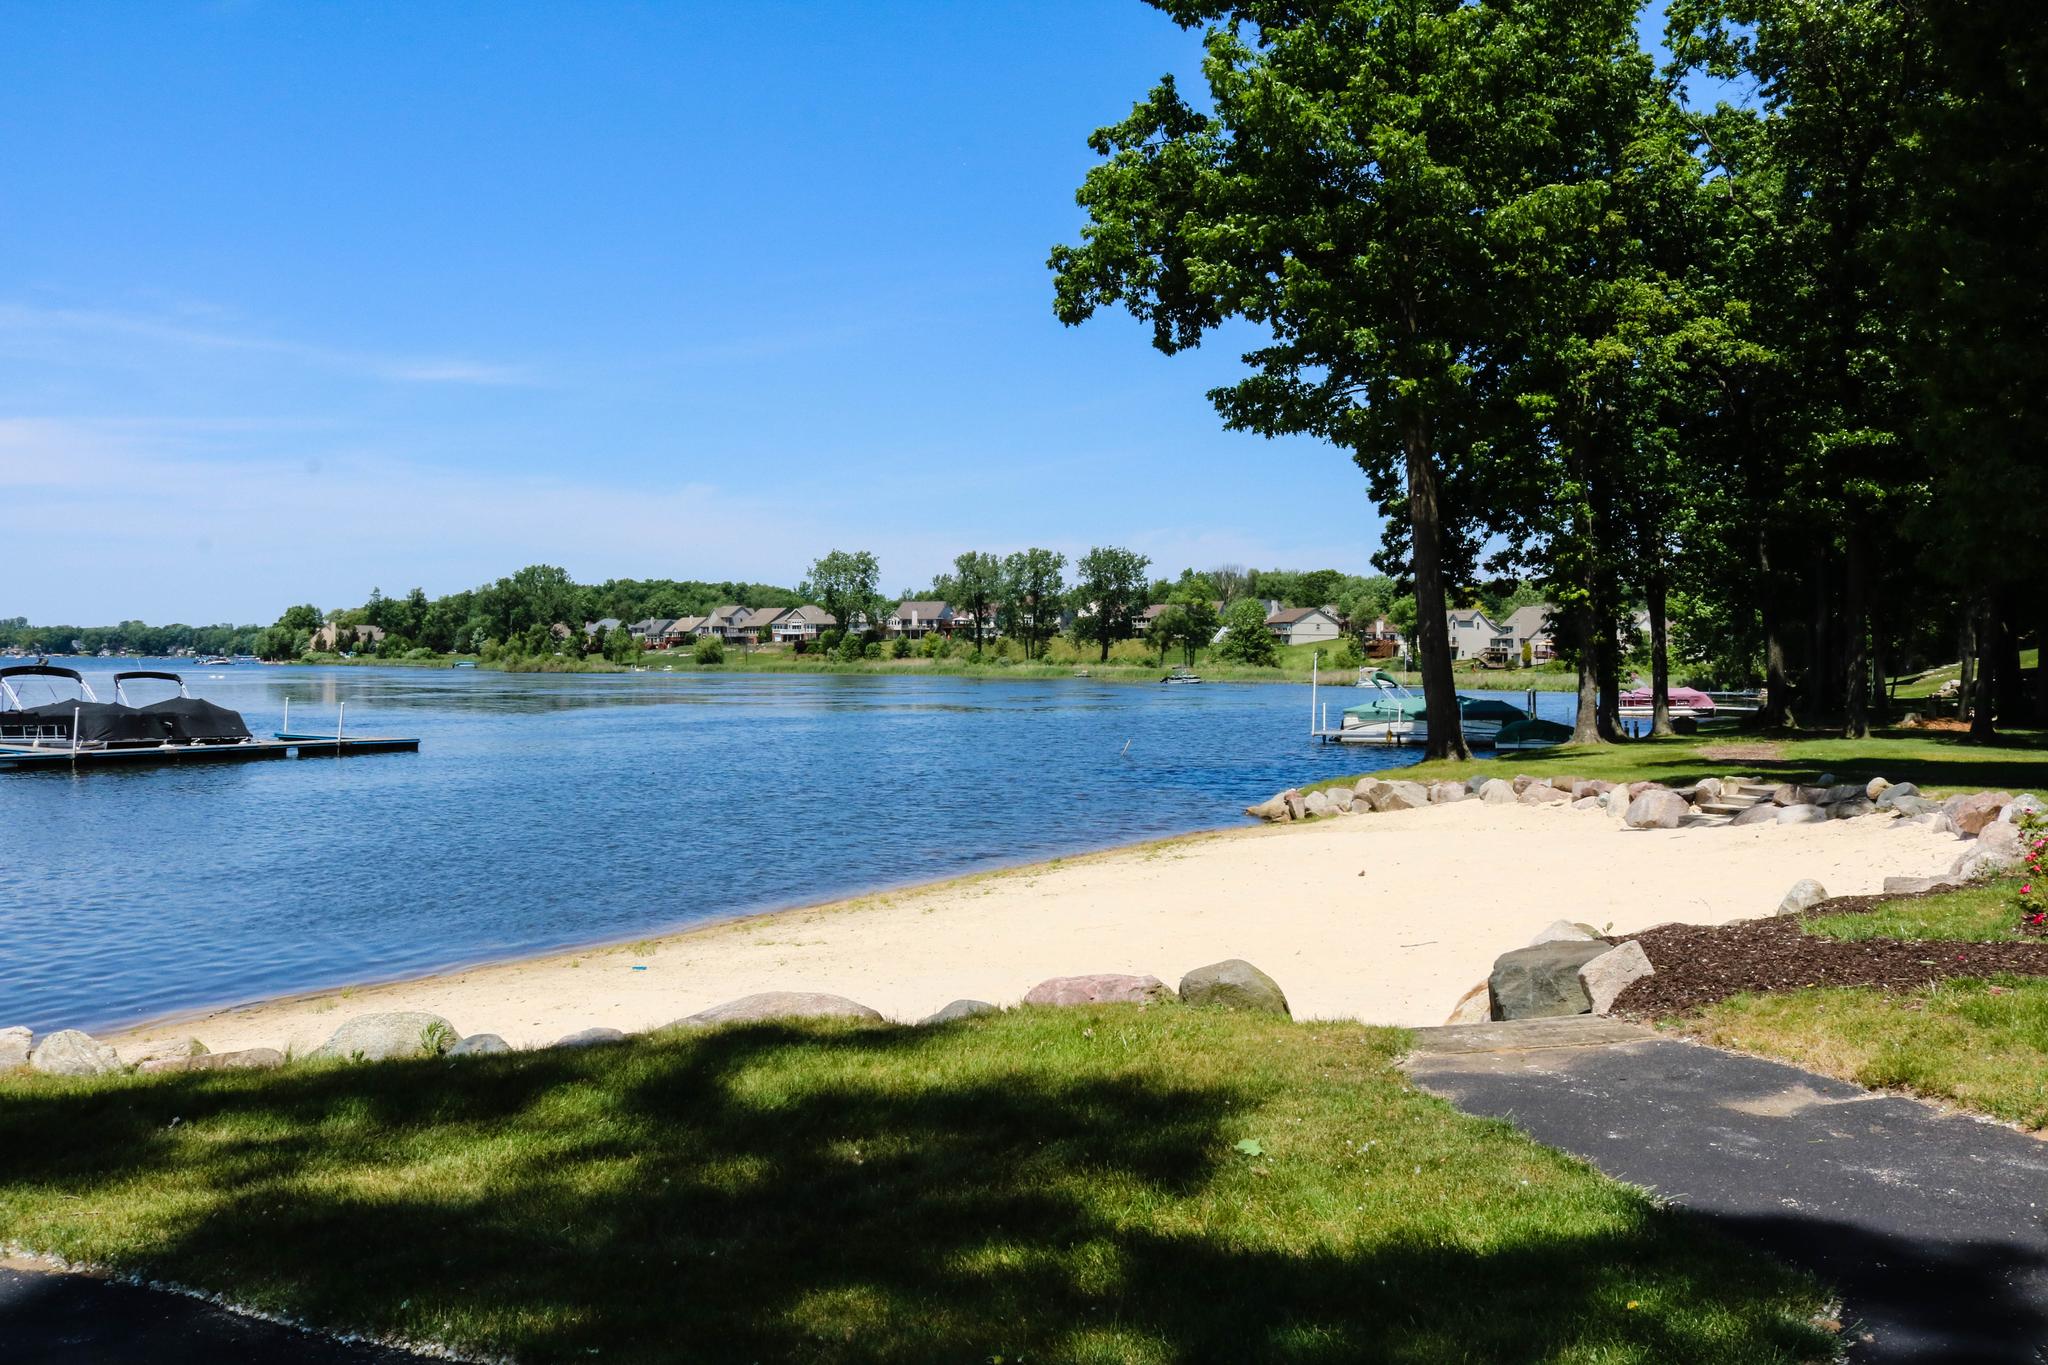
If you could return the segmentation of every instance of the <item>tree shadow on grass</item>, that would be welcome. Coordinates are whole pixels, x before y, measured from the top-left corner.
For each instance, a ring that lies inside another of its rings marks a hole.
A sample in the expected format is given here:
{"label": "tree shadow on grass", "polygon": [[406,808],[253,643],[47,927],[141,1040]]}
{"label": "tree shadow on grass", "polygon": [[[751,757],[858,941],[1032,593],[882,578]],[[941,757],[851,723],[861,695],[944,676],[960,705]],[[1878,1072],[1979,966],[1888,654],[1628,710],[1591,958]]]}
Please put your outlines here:
{"label": "tree shadow on grass", "polygon": [[[104,1089],[30,1089],[0,1097],[0,1226],[38,1195],[107,1204],[110,1188],[173,1185],[191,1192],[125,1242],[128,1264],[326,1325],[439,1340],[532,1361],[1538,1360],[1581,1356],[1648,1361],[1794,1359],[1811,1352],[1811,1334],[1754,1305],[1786,1292],[1786,1280],[1666,1212],[1575,1221],[1563,1207],[1553,1233],[1501,1240],[1487,1250],[1424,1236],[1346,1238],[1278,1216],[1230,1136],[1274,1091],[1255,1070],[1011,1064],[987,1047],[966,1062],[934,1031],[765,1025],[598,1049],[434,1062],[159,1078]],[[1313,1206],[1348,1196],[1314,1182],[1284,1194]],[[1044,1040],[1020,1028],[987,1036],[1021,1048]],[[1436,1101],[1390,1086],[1390,1103],[1435,1107]]]}

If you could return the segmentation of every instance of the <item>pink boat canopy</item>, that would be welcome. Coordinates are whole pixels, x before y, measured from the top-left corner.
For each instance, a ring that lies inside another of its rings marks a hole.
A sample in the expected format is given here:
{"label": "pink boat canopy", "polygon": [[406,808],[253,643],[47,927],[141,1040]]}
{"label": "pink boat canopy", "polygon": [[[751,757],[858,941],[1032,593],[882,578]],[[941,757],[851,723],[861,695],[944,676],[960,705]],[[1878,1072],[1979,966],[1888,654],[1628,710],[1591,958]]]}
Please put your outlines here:
{"label": "pink boat canopy", "polygon": [[[1670,708],[1691,710],[1696,713],[1711,713],[1715,708],[1715,701],[1708,694],[1689,687],[1674,686],[1667,688]],[[1621,694],[1620,705],[1632,707],[1648,707],[1653,704],[1652,689],[1647,686],[1640,686]]]}

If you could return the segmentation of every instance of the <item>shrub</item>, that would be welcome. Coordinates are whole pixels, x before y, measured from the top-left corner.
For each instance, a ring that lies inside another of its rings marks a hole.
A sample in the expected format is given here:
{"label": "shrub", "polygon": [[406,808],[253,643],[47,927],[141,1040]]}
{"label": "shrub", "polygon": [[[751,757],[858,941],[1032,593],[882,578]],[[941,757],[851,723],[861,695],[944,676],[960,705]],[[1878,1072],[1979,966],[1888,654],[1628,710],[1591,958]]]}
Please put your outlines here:
{"label": "shrub", "polygon": [[861,657],[867,660],[880,660],[883,656],[883,650],[880,642],[868,642],[863,651]]}
{"label": "shrub", "polygon": [[899,637],[892,642],[890,652],[892,657],[896,659],[905,659],[910,657],[912,653],[912,644],[906,637]]}
{"label": "shrub", "polygon": [[2030,813],[2020,816],[2017,821],[2024,853],[2021,877],[2017,897],[2023,932],[2048,934],[2048,880],[2044,880],[2044,861],[2048,861],[2048,816]]}
{"label": "shrub", "polygon": [[706,636],[698,640],[693,651],[694,663],[701,665],[718,665],[724,662],[725,654],[723,642],[718,636]]}
{"label": "shrub", "polygon": [[1363,666],[1364,660],[1357,637],[1346,636],[1332,656],[1330,666],[1341,669],[1356,669]]}
{"label": "shrub", "polygon": [[856,662],[865,657],[865,646],[861,635],[848,632],[841,641],[834,653],[841,662]]}

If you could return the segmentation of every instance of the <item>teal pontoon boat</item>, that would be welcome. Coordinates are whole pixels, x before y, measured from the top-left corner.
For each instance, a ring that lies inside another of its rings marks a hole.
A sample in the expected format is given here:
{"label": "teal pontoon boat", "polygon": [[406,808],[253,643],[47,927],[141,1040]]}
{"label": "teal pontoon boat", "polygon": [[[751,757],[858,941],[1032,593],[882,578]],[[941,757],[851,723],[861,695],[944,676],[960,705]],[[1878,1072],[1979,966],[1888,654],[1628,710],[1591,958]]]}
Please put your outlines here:
{"label": "teal pontoon boat", "polygon": [[[1374,670],[1360,678],[1360,685],[1377,690],[1376,699],[1344,709],[1338,740],[1344,743],[1426,744],[1428,736],[1425,698],[1414,694],[1384,671]],[[1528,719],[1528,713],[1504,701],[1458,695],[1462,731],[1468,743],[1491,746],[1503,726]]]}

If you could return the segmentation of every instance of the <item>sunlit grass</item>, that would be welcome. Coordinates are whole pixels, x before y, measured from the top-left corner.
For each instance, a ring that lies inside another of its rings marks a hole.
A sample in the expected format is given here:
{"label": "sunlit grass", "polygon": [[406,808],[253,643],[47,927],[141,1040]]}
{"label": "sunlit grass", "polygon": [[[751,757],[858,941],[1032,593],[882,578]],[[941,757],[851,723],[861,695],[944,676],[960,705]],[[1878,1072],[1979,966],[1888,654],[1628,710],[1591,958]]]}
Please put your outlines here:
{"label": "sunlit grass", "polygon": [[1887,902],[1865,912],[1815,916],[1802,922],[1801,929],[1808,934],[1845,940],[1890,939],[2001,942],[2021,940],[2016,879],[2006,878],[1922,897]]}
{"label": "sunlit grass", "polygon": [[2033,1128],[2048,1128],[2048,978],[2001,976],[1988,980],[1950,980],[1897,996],[1866,989],[1817,989],[1736,997],[1710,1007],[1685,1023],[1686,1029],[1709,1042],[1767,1055],[1868,1086],[1899,1088]]}
{"label": "sunlit grass", "polygon": [[408,1063],[74,1081],[21,1077],[0,1081],[0,1240],[199,1286],[314,1321],[522,1360],[1085,1361],[1768,1361],[1827,1357],[1816,1286],[1495,1121],[1466,1117],[1410,1087],[1394,1065],[1400,1032],[1167,1008],[1007,1012],[936,1030],[821,1024],[660,1036],[614,1047]]}

